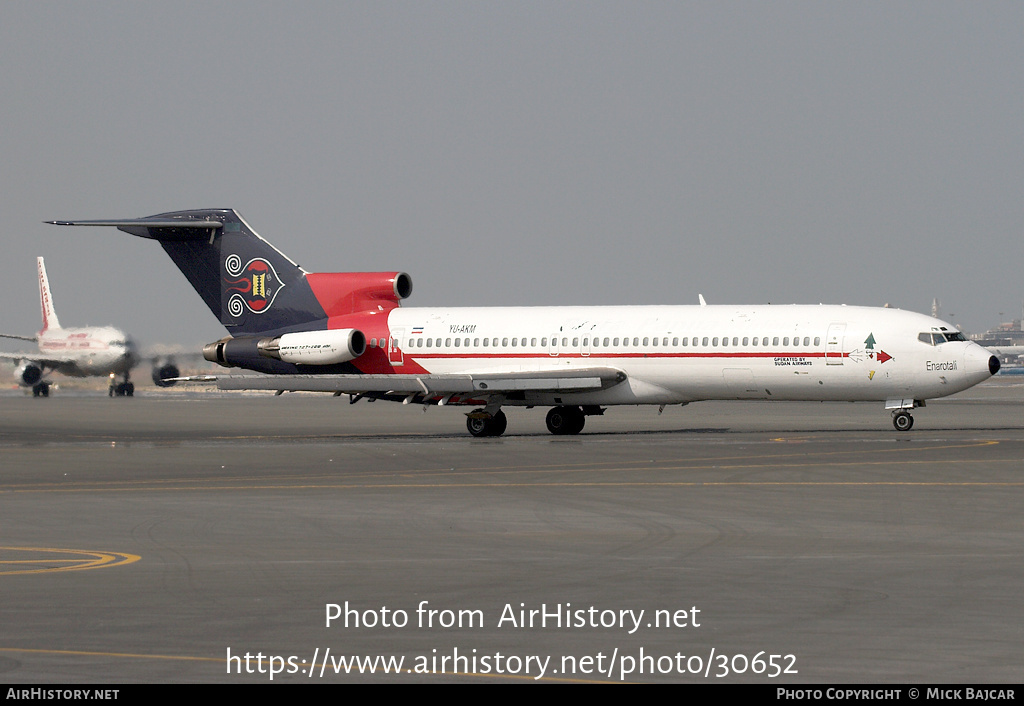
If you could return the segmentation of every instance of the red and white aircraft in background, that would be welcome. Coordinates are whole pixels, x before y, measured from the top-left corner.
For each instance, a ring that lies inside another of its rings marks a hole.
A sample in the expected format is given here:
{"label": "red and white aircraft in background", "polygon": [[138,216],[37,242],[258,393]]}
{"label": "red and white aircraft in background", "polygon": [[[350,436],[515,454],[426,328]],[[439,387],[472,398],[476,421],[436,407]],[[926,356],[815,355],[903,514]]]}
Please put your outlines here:
{"label": "red and white aircraft in background", "polygon": [[[15,376],[20,386],[32,388],[34,396],[48,396],[51,382],[46,378],[50,373],[56,372],[73,377],[105,376],[110,378],[110,396],[133,396],[134,384],[130,382],[130,370],[141,361],[132,339],[121,330],[111,327],[88,327],[62,328],[55,312],[43,258],[38,257],[37,264],[43,328],[34,337],[0,333],[0,337],[36,342],[38,346],[38,353],[0,353],[0,357],[16,363]],[[175,365],[164,362],[154,369],[154,381],[164,386],[175,383],[163,380],[176,377],[179,373]]]}
{"label": "red and white aircraft in background", "polygon": [[550,406],[546,425],[553,434],[579,434],[588,415],[602,414],[607,406],[680,404],[715,399],[879,401],[890,411],[897,431],[913,427],[912,408],[983,382],[999,370],[999,360],[946,323],[925,315],[888,308],[831,306],[696,306],[453,308],[401,308],[400,303],[412,292],[411,278],[405,273],[308,273],[258,236],[234,210],[221,209],[173,212],[139,219],[92,221],[50,221],[58,225],[109,226],[159,242],[231,335],[204,348],[207,360],[264,374],[213,377],[220,389],[258,389],[347,393],[352,403],[366,397],[429,405],[472,405],[466,426],[473,436],[500,436],[506,429],[502,406]]}

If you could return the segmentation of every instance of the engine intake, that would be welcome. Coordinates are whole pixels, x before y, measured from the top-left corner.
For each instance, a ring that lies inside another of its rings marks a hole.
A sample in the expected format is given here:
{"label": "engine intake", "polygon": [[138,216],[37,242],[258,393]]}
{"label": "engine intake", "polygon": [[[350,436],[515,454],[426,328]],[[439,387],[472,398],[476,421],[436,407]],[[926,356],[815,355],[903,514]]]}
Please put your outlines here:
{"label": "engine intake", "polygon": [[15,375],[20,385],[24,387],[31,387],[39,383],[42,377],[42,368],[36,364],[29,362],[24,362],[16,368]]}

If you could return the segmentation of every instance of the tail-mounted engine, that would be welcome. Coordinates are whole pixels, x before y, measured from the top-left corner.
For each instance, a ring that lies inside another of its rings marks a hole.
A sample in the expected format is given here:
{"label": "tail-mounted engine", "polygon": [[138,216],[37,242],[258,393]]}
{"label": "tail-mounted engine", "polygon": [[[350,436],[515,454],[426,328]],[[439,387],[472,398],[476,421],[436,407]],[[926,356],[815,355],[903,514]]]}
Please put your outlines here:
{"label": "tail-mounted engine", "polygon": [[252,364],[261,358],[281,361],[286,363],[317,366],[343,363],[359,357],[366,351],[366,336],[358,329],[339,329],[289,333],[274,337],[229,337],[204,346],[203,353],[205,359],[227,367],[260,368]]}
{"label": "tail-mounted engine", "polygon": [[342,316],[358,312],[387,310],[399,305],[402,300],[408,298],[412,292],[412,279],[407,273],[401,272],[367,273],[310,273],[306,275],[306,280],[328,317]]}

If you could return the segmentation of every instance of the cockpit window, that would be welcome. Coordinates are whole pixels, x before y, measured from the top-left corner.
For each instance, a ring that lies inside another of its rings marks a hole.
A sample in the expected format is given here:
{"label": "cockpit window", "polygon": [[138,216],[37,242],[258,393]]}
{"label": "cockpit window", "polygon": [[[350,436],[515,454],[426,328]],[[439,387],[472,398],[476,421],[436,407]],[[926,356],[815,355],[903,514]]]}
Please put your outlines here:
{"label": "cockpit window", "polygon": [[961,332],[953,332],[939,333],[935,332],[929,333],[921,332],[918,337],[918,340],[929,345],[937,346],[948,341],[965,341],[966,339]]}

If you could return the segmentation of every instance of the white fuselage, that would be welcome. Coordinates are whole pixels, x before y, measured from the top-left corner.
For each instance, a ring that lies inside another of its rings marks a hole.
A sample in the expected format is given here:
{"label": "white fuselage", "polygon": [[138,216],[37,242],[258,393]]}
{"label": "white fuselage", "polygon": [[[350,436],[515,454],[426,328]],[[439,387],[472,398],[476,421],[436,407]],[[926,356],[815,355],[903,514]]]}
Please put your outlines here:
{"label": "white fuselage", "polygon": [[613,367],[626,373],[627,381],[604,390],[561,394],[532,392],[503,404],[573,404],[578,405],[669,404],[711,399],[832,400],[918,401],[950,395],[991,377],[989,351],[967,340],[946,340],[941,331],[962,339],[952,325],[925,315],[889,308],[789,305],[713,306],[537,307],[495,308],[397,308],[388,316],[389,340],[370,339],[370,347],[386,348],[395,372],[483,374]]}
{"label": "white fuselage", "polygon": [[80,377],[127,373],[139,360],[133,341],[123,331],[110,327],[83,327],[79,328],[53,328],[42,331],[38,334],[38,346],[42,358],[61,361],[53,368],[65,375]]}

